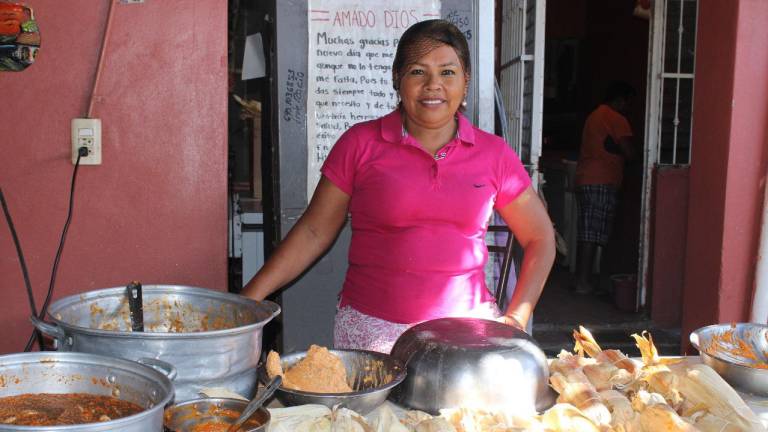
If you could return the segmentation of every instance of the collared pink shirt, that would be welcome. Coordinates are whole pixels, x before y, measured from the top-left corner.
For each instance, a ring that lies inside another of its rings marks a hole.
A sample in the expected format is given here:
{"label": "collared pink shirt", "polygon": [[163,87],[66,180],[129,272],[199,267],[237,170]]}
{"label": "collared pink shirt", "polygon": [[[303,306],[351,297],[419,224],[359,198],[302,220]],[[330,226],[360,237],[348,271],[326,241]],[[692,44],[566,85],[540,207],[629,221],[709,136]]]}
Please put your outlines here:
{"label": "collared pink shirt", "polygon": [[462,315],[493,299],[485,284],[484,269],[488,254],[484,241],[488,222],[494,208],[502,208],[512,201],[530,185],[530,178],[518,158],[503,139],[475,128],[463,115],[459,114],[457,137],[432,156],[413,137],[403,132],[401,114],[397,110],[381,118],[352,126],[335,144],[321,170],[322,174],[350,197],[352,239],[349,252],[349,266],[341,294],[341,305],[349,305],[366,314],[397,323],[413,323],[436,318]]}

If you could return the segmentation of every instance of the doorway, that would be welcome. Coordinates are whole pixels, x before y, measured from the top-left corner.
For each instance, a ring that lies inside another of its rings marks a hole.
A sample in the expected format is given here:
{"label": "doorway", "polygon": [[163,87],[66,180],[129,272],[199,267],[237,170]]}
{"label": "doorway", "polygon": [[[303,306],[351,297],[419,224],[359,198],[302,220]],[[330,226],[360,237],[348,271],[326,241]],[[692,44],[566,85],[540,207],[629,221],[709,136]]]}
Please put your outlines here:
{"label": "doorway", "polygon": [[572,328],[580,324],[591,328],[599,340],[627,352],[635,352],[629,334],[643,330],[652,330],[661,353],[679,352],[679,330],[674,328],[656,328],[647,308],[638,308],[636,284],[617,284],[621,274],[637,278],[642,247],[641,243],[645,166],[642,157],[626,164],[611,236],[607,245],[599,250],[593,268],[593,285],[598,286],[599,295],[578,295],[573,290],[576,266],[577,234],[577,209],[574,180],[583,126],[587,117],[601,102],[607,86],[617,80],[629,83],[637,94],[627,112],[627,118],[632,128],[634,145],[641,149],[646,142],[646,101],[651,21],[634,13],[635,2],[618,2],[610,0],[547,0],[546,16],[541,171],[545,181],[542,190],[552,219],[561,238],[558,257],[536,311],[533,334],[545,348],[567,346]]}

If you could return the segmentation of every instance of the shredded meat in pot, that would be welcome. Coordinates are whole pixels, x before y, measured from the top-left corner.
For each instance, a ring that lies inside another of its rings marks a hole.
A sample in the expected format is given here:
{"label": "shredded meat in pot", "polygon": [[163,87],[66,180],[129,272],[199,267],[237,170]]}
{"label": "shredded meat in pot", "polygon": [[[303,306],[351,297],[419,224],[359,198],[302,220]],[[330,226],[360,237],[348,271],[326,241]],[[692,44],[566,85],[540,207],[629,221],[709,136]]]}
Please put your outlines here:
{"label": "shredded meat in pot", "polygon": [[0,424],[22,425],[29,426],[51,426],[85,424],[108,421],[136,414],[145,410],[139,405],[112,397],[78,393],[70,393],[68,394],[26,394],[10,397],[0,398]]}
{"label": "shredded meat in pot", "polygon": [[327,348],[311,344],[307,356],[283,373],[279,355],[273,351],[268,354],[266,368],[270,378],[279,375],[283,376],[283,387],[296,390],[320,393],[343,393],[354,392],[346,380],[347,376],[346,369],[342,361],[335,355],[329,352]]}

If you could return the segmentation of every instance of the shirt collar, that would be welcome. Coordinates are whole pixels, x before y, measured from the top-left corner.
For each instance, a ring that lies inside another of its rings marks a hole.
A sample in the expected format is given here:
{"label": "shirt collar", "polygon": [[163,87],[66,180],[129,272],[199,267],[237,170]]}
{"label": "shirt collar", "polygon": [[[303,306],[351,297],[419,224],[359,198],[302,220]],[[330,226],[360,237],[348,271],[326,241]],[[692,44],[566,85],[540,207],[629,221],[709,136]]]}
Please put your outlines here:
{"label": "shirt collar", "polygon": [[[399,108],[395,110],[383,117],[381,121],[381,134],[383,139],[389,142],[396,143],[401,143],[405,142],[403,135],[403,125],[402,118]],[[457,134],[459,139],[464,143],[468,145],[475,145],[475,135],[473,126],[467,118],[461,113],[457,113],[458,119],[458,130]]]}

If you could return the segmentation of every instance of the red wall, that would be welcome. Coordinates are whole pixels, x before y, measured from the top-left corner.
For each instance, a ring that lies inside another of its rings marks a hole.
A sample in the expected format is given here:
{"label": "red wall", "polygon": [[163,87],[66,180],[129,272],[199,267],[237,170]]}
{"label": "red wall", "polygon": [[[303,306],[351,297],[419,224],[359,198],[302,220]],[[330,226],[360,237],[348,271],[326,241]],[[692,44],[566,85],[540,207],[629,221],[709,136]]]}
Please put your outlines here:
{"label": "red wall", "polygon": [[[226,147],[227,127],[227,0],[146,1],[142,4],[116,4],[94,115],[103,121],[103,165],[80,167],[77,180],[74,215],[58,274],[54,298],[98,288],[123,285],[133,279],[148,283],[188,284],[218,289],[226,289],[227,231]],[[65,218],[72,169],[70,158],[70,120],[86,114],[108,9],[109,2],[88,0],[25,0],[34,9],[43,41],[35,64],[23,72],[0,72],[2,99],[0,106],[0,181],[24,250],[38,304],[42,303]],[[31,329],[23,280],[9,231],[3,218],[0,229],[0,353],[21,351]]]}
{"label": "red wall", "polygon": [[651,272],[650,309],[652,321],[658,326],[676,327],[681,325],[683,282],[686,253],[686,230],[688,206],[689,169],[685,167],[675,167],[667,166],[655,169],[653,173],[654,188],[652,202]]}
{"label": "red wall", "polygon": [[683,337],[698,326],[719,322],[747,320],[754,281],[754,271],[766,169],[768,129],[768,54],[764,44],[768,37],[768,2],[761,0],[742,0],[731,2],[716,0],[702,0],[700,4],[697,49],[691,168],[683,322]]}

